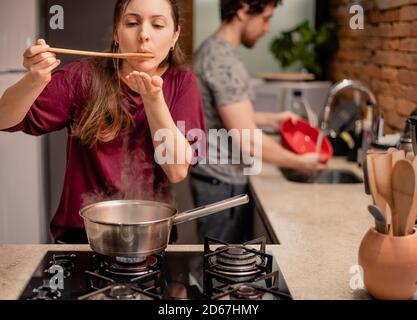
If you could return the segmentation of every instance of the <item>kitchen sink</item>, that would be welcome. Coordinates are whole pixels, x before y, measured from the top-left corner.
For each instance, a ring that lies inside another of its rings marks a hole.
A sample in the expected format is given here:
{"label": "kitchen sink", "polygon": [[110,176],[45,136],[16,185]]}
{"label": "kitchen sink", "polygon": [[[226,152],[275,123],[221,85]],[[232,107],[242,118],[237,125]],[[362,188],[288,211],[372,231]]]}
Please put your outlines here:
{"label": "kitchen sink", "polygon": [[286,179],[293,182],[306,183],[329,184],[349,184],[362,183],[363,179],[358,176],[353,172],[348,170],[332,169],[334,170],[325,170],[316,176],[312,177],[307,176],[303,175],[296,171],[287,169],[280,169]]}

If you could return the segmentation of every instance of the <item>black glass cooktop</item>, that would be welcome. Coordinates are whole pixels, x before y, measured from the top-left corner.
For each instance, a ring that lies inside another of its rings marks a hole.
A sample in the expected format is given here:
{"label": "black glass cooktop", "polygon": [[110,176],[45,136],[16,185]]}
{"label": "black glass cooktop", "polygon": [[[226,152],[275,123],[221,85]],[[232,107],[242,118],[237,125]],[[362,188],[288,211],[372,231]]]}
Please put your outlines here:
{"label": "black glass cooktop", "polygon": [[160,255],[154,255],[144,258],[113,258],[102,256],[94,252],[69,251],[48,251],[31,277],[19,299],[61,300],[213,300],[290,300],[291,296],[277,263],[273,256],[267,253],[247,248],[243,245],[239,246],[225,245],[215,250],[211,250],[207,242],[204,252],[177,252],[167,251]]}

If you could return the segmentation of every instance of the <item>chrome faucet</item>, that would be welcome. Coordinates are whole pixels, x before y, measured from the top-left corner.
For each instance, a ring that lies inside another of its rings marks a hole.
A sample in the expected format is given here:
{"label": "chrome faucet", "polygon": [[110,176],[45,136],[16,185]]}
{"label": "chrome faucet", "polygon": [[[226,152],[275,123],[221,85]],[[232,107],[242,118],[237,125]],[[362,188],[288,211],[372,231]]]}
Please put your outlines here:
{"label": "chrome faucet", "polygon": [[330,118],[334,100],[337,95],[343,90],[347,88],[352,88],[360,91],[366,94],[368,99],[367,101],[368,105],[372,107],[372,118],[371,137],[371,141],[374,146],[378,145],[378,139],[382,134],[382,126],[380,126],[380,121],[382,118],[377,107],[377,104],[375,96],[367,86],[363,82],[356,80],[345,79],[339,82],[338,82],[331,87],[328,95],[326,104],[323,110],[323,119],[320,127],[323,132],[327,132],[329,126]]}

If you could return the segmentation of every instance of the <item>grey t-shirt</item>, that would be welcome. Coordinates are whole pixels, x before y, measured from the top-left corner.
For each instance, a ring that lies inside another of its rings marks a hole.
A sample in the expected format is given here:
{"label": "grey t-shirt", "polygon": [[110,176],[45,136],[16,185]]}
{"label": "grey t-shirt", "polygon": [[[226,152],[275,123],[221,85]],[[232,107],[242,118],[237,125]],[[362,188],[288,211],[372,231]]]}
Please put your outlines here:
{"label": "grey t-shirt", "polygon": [[[219,130],[225,128],[218,113],[218,109],[224,106],[241,102],[247,100],[253,100],[254,95],[250,83],[250,77],[244,65],[241,60],[238,49],[234,48],[225,40],[219,37],[212,35],[203,42],[194,56],[193,61],[193,65],[194,71],[199,81],[205,113],[207,128]],[[228,147],[219,143],[213,139],[209,139],[208,143],[210,159],[220,159],[227,160],[227,164],[220,164],[218,160],[216,164],[210,164],[208,158],[205,164],[200,164],[193,169],[193,172],[207,176],[216,178],[223,182],[233,184],[243,184],[247,183],[247,178],[243,173],[244,164],[233,164],[237,162],[232,159],[232,144],[230,138],[228,142]]]}

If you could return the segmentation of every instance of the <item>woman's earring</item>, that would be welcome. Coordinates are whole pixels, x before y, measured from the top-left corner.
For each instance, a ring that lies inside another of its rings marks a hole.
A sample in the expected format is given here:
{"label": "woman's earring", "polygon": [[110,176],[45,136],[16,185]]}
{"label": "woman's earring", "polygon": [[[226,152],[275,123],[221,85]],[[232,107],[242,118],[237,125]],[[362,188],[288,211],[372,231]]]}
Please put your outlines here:
{"label": "woman's earring", "polygon": [[174,47],[171,47],[170,50],[172,53],[174,51]]}
{"label": "woman's earring", "polygon": [[119,49],[119,43],[118,42],[114,42],[114,46],[117,52]]}

